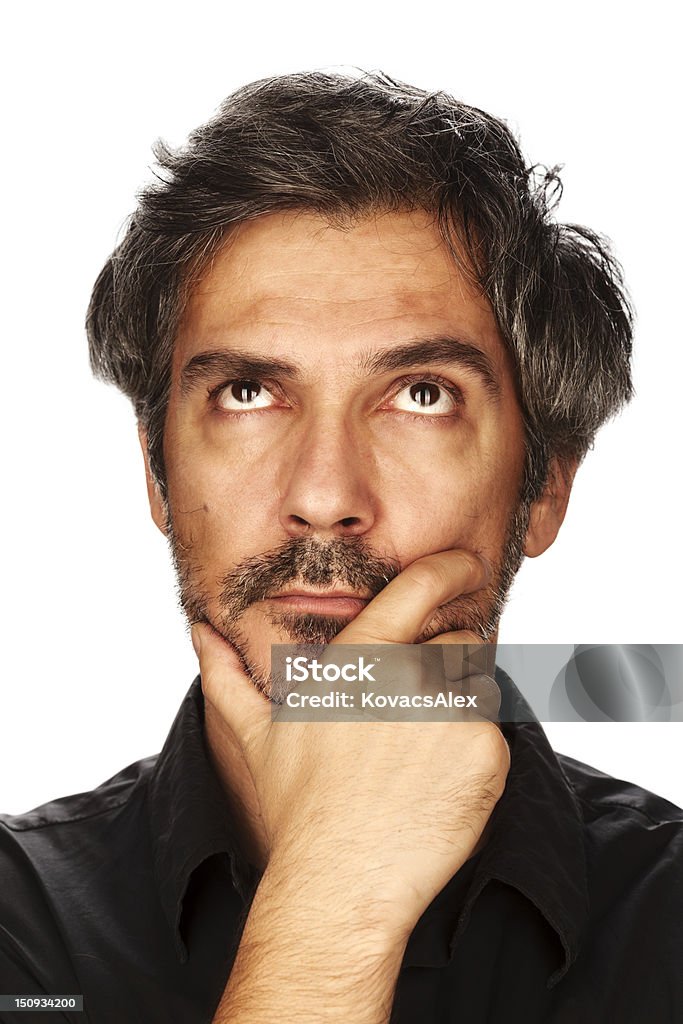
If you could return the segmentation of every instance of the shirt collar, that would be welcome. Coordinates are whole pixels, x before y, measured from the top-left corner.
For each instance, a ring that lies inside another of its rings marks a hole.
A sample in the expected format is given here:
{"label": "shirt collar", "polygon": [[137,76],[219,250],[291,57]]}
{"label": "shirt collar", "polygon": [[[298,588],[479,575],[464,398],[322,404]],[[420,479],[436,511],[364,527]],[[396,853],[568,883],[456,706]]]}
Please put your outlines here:
{"label": "shirt collar", "polygon": [[548,988],[554,987],[576,959],[589,908],[583,821],[578,800],[542,728],[512,680],[498,667],[495,675],[502,694],[500,715],[501,727],[511,749],[511,764],[504,793],[493,812],[489,837],[481,851],[465,869],[469,878],[464,891],[456,888],[460,907],[448,944],[442,940],[446,890],[437,897],[439,914],[429,914],[435,904],[426,911],[417,941],[406,952],[406,964],[442,966],[448,962],[467,925],[474,903],[489,881],[498,880],[514,887],[530,900],[558,938],[560,956],[557,969],[548,977]]}
{"label": "shirt collar", "polygon": [[181,962],[186,962],[188,955],[180,930],[183,901],[191,875],[207,857],[217,853],[227,854],[234,884],[245,900],[254,882],[252,870],[241,855],[234,817],[227,797],[210,762],[204,739],[204,704],[199,675],[197,676],[182,702],[151,776],[149,790],[149,811],[155,875],[163,909],[174,935],[175,947]]}
{"label": "shirt collar", "polygon": [[[582,820],[578,801],[539,723],[510,678],[498,668],[495,675],[502,692],[501,727],[511,748],[511,765],[504,793],[493,812],[488,841],[466,872],[472,876],[452,935],[444,934],[444,917],[434,911],[448,901],[447,890],[426,911],[406,952],[405,964],[428,962],[435,967],[447,963],[468,921],[474,902],[488,881],[495,879],[513,886],[532,902],[558,937],[563,956],[557,970],[549,977],[549,987],[555,986],[577,957],[581,933],[589,911]],[[154,854],[154,869],[163,909],[173,932],[179,958],[184,963],[188,954],[179,929],[184,896],[192,873],[209,855],[227,853],[235,886],[246,902],[258,877],[241,855],[237,829],[231,807],[208,757],[204,736],[204,704],[199,675],[186,694],[150,778],[149,813]]]}
{"label": "shirt collar", "polygon": [[579,801],[542,727],[515,685],[505,672],[497,669],[497,677],[503,696],[501,711],[502,729],[512,748],[514,766],[495,827],[492,847],[483,851],[482,872],[514,885],[532,901],[558,935],[563,949],[563,961],[549,979],[549,987],[553,987],[564,975],[577,957],[582,933],[588,918],[589,906],[584,823]]}

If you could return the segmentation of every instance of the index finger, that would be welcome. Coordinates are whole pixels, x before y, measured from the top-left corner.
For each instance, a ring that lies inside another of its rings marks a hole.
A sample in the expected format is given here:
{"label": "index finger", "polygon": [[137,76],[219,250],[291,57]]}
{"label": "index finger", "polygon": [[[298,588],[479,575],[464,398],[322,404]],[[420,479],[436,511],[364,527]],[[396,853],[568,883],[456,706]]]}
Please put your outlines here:
{"label": "index finger", "polygon": [[491,578],[491,568],[482,557],[463,549],[452,549],[421,557],[413,562],[389,583],[333,640],[332,644],[385,643],[413,643],[427,625],[439,607],[461,595],[481,589]]}

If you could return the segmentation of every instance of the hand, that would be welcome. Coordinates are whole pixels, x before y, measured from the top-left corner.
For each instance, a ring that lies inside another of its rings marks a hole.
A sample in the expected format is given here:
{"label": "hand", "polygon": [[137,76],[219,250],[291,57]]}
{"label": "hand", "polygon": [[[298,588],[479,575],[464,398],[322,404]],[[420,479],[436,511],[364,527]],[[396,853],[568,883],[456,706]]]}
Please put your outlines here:
{"label": "hand", "polygon": [[[269,868],[300,885],[311,886],[331,904],[358,906],[398,934],[410,932],[423,911],[472,852],[504,787],[509,765],[509,749],[499,729],[492,722],[272,722],[270,702],[255,689],[231,647],[207,625],[195,625],[192,637],[198,642],[203,692],[235,736],[255,786],[270,853]],[[334,640],[333,644],[412,643],[423,632],[437,608],[460,595],[481,589],[488,580],[489,570],[477,556],[459,549],[419,558],[392,580]],[[438,635],[426,643],[447,644],[481,643],[472,633],[457,632]]]}

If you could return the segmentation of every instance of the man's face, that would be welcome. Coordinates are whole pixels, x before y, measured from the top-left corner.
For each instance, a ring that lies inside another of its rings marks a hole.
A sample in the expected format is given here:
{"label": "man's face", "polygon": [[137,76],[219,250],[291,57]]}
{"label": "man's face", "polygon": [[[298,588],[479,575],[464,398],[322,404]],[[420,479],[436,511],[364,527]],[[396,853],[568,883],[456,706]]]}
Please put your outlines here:
{"label": "man's face", "polygon": [[[366,218],[348,229],[335,228],[313,213],[277,213],[241,225],[194,290],[175,345],[164,445],[168,493],[168,530],[178,571],[182,602],[191,620],[206,619],[236,647],[257,686],[268,686],[271,643],[328,642],[400,571],[420,556],[456,547],[482,554],[495,571],[489,588],[441,607],[418,640],[452,629],[471,628],[492,639],[505,594],[521,559],[529,510],[518,507],[524,460],[523,424],[513,374],[490,307],[455,264],[430,216],[420,211]],[[282,598],[282,592],[335,590],[356,598]],[[156,521],[163,526],[165,512],[157,500]]]}

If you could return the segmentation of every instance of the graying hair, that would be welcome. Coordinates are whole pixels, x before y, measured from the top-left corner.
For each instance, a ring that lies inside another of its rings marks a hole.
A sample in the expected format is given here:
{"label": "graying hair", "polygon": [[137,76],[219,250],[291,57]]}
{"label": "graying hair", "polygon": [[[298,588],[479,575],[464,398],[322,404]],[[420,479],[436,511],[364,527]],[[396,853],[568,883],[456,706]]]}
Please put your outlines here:
{"label": "graying hair", "polygon": [[452,256],[469,272],[491,304],[504,342],[513,358],[526,435],[526,462],[521,499],[529,503],[542,493],[552,458],[563,468],[583,458],[600,426],[632,396],[630,365],[633,320],[620,269],[606,240],[584,226],[556,223],[551,214],[562,192],[557,170],[528,166],[506,123],[443,92],[430,93],[373,72],[360,77],[313,72],[263,79],[233,92],[210,121],[192,133],[185,146],[174,151],[161,141],[156,144],[157,180],[143,191],[123,237],[96,280],[87,316],[91,365],[96,376],[116,384],[132,401],[137,417],[147,432],[152,470],[166,498],[163,440],[174,339],[192,288],[235,224],[273,211],[307,209],[342,227],[368,214],[421,208],[433,214]]}

